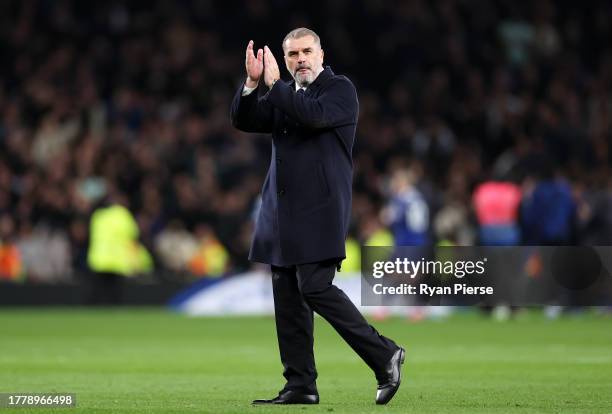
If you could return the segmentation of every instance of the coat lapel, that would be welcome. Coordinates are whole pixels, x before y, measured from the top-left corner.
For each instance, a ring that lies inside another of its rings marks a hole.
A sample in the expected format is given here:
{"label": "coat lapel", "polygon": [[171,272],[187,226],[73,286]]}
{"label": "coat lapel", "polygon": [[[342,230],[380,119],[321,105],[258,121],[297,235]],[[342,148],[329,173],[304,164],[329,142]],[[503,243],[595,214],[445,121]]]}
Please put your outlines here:
{"label": "coat lapel", "polygon": [[330,67],[326,66],[324,69],[310,86],[306,90],[306,96],[316,96],[318,93],[318,89],[330,78],[334,75],[334,74]]}

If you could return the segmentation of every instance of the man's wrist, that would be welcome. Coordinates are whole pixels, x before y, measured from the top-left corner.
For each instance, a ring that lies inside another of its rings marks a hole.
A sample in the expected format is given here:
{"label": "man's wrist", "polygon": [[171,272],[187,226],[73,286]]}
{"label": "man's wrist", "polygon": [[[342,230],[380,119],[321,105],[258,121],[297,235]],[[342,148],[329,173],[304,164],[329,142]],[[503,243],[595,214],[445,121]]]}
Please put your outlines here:
{"label": "man's wrist", "polygon": [[269,87],[271,90],[274,85],[279,79],[280,78],[275,78],[277,79],[273,79],[269,86]]}
{"label": "man's wrist", "polygon": [[245,82],[245,86],[250,89],[254,89],[257,88],[258,84],[258,81],[255,81],[251,79],[251,78],[247,76],[247,78]]}

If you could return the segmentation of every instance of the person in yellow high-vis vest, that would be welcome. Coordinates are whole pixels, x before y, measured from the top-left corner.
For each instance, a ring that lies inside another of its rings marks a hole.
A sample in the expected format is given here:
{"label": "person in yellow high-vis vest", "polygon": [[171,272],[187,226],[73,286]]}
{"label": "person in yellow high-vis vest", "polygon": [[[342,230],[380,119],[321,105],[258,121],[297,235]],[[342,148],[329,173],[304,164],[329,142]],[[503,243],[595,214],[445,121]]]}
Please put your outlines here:
{"label": "person in yellow high-vis vest", "polygon": [[87,259],[88,265],[94,276],[91,302],[95,304],[119,304],[121,299],[123,279],[137,274],[151,271],[153,267],[153,262],[149,253],[143,245],[138,242],[139,230],[136,221],[128,209],[119,203],[114,202],[109,205],[96,209],[92,215],[90,223],[90,241]]}

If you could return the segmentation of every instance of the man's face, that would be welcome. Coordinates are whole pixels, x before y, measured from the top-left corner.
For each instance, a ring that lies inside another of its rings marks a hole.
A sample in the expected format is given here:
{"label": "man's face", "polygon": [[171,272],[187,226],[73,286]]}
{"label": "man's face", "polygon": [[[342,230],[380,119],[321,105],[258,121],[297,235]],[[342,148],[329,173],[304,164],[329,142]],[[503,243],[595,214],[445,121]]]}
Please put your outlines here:
{"label": "man's face", "polygon": [[323,61],[323,51],[315,41],[313,37],[308,35],[298,38],[290,38],[285,41],[284,47],[286,67],[295,80],[298,85],[303,86],[307,86],[312,83],[322,67]]}

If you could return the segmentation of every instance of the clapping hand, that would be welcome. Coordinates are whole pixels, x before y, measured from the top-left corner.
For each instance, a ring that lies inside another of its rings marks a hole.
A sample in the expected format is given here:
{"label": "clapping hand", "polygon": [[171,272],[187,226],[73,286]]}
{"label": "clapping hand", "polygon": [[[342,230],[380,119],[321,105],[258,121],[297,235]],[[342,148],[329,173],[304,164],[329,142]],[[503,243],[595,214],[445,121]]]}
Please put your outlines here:
{"label": "clapping hand", "polygon": [[262,49],[258,49],[256,57],[253,50],[253,46],[254,42],[250,40],[247,46],[246,51],[246,58],[245,63],[247,75],[247,79],[245,85],[250,88],[253,88],[257,86],[260,78],[264,70],[264,61],[263,57],[264,53]]}
{"label": "clapping hand", "polygon": [[268,46],[264,46],[264,70],[263,72],[265,85],[266,84],[270,89],[273,85],[280,77],[280,71],[276,60]]}

